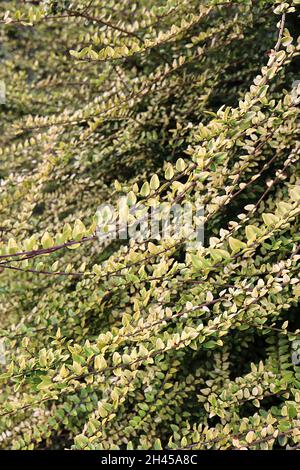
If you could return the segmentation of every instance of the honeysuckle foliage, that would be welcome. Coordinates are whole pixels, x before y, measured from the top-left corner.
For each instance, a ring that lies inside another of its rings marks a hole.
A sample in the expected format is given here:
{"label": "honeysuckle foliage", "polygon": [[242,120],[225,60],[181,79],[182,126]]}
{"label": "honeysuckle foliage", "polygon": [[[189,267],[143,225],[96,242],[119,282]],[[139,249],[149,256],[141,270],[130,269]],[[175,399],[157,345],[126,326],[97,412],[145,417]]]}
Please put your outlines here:
{"label": "honeysuckle foliage", "polygon": [[[299,305],[299,217],[300,213],[299,132],[299,63],[300,41],[297,37],[298,0],[151,0],[11,1],[0,4],[0,81],[6,86],[5,101],[1,106],[0,168],[1,194],[0,290],[1,344],[0,446],[5,449],[287,449],[300,447],[300,366],[297,360],[300,342]],[[119,225],[133,205],[139,210],[130,223],[142,223],[145,211],[189,203],[193,211],[200,202],[204,209],[205,239],[203,245],[186,243],[190,236],[182,225],[179,237],[165,236],[124,239],[99,237],[99,229],[109,233],[109,214],[96,212],[104,203],[115,207],[122,197],[123,203]]]}

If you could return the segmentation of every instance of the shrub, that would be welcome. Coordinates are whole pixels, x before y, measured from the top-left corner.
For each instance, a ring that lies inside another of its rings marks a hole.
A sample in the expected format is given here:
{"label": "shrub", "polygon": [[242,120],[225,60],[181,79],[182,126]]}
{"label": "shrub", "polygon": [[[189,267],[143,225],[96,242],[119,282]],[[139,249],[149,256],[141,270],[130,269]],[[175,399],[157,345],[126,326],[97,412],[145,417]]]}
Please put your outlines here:
{"label": "shrub", "polygon": [[[300,46],[295,33],[299,1],[152,0],[132,2],[128,0],[2,2],[0,42],[2,96],[1,169],[1,225],[0,270],[1,360],[0,443],[4,449],[248,449],[296,448],[300,446],[300,369],[298,365],[299,335],[299,202],[300,198],[297,70]],[[168,233],[163,221],[174,205],[190,207],[192,226],[204,227],[204,244],[192,242],[188,225],[171,217]],[[151,209],[159,224],[159,236],[153,237],[147,219]],[[125,223],[137,230],[142,227],[140,237],[125,237]],[[114,223],[122,235],[113,237]]]}

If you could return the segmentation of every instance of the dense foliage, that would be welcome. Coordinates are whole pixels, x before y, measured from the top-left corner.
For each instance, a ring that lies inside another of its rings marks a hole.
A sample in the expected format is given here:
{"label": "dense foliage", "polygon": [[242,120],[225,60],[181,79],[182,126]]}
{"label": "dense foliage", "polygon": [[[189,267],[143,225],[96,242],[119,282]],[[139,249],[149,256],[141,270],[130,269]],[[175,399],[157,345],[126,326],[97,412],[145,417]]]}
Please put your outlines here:
{"label": "dense foliage", "polygon": [[[0,3],[0,79],[7,92],[1,110],[0,165],[0,296],[1,344],[0,446],[5,449],[271,449],[300,447],[300,398],[299,245],[300,183],[299,162],[298,89],[300,42],[297,38],[298,0],[206,0],[10,1]],[[122,196],[123,206],[116,223],[123,223],[132,205],[139,210],[128,222],[141,224],[148,208],[169,210],[175,204],[203,205],[204,215],[193,219],[205,224],[204,246],[186,242],[190,235],[183,224],[178,237],[170,236],[110,239],[110,212],[96,209],[106,203],[115,207]]]}

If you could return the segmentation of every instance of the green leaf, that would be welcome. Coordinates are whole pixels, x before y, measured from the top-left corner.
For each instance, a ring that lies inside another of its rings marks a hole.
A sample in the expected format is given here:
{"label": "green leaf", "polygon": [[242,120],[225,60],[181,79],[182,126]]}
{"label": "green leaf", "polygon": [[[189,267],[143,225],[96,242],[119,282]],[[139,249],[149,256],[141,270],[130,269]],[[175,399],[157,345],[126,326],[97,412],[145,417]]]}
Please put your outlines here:
{"label": "green leaf", "polygon": [[76,436],[74,440],[75,445],[81,449],[82,449],[87,446],[88,446],[89,442],[89,440],[85,435],[81,434],[77,436]]}
{"label": "green leaf", "polygon": [[263,213],[262,216],[263,220],[267,227],[276,225],[278,223],[279,219],[278,217],[271,213]]}
{"label": "green leaf", "polygon": [[233,237],[229,237],[228,242],[229,240],[229,245],[233,252],[238,252],[244,249],[247,245],[243,242]]}
{"label": "green leaf", "polygon": [[52,248],[54,245],[54,241],[50,234],[47,232],[45,232],[41,240],[42,246],[45,249]]}
{"label": "green leaf", "polygon": [[150,183],[150,187],[152,190],[156,190],[158,189],[160,184],[158,176],[155,173],[151,178]]}
{"label": "green leaf", "polygon": [[289,405],[288,408],[288,417],[291,419],[293,419],[297,417],[297,410],[295,406],[293,405]]}
{"label": "green leaf", "polygon": [[146,197],[150,194],[150,187],[148,182],[145,182],[142,186],[141,190],[140,192],[141,196]]}

